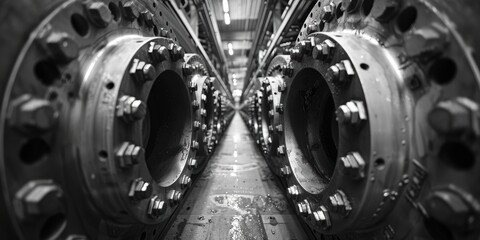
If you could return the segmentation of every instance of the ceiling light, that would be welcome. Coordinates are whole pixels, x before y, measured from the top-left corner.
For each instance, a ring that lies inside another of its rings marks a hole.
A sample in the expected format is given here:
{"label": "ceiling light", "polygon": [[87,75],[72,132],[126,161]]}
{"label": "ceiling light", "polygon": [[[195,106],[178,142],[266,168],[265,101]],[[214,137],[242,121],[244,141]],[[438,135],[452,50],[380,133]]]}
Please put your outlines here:
{"label": "ceiling light", "polygon": [[233,44],[231,43],[229,43],[227,44],[228,50],[229,55],[233,55]]}
{"label": "ceiling light", "polygon": [[224,15],[225,24],[228,25],[229,25],[231,21],[230,20],[230,14],[227,12],[225,12]]}
{"label": "ceiling light", "polygon": [[229,4],[228,0],[223,0],[223,9],[225,13],[229,12]]}

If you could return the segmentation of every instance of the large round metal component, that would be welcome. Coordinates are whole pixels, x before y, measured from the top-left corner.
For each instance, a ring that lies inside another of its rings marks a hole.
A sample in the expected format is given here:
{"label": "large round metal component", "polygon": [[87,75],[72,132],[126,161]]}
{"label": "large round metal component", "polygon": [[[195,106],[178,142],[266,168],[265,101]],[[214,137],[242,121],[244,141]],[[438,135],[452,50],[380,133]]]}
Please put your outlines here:
{"label": "large round metal component", "polygon": [[[282,115],[266,115],[274,105],[267,100],[272,92],[270,76],[258,79],[263,85],[261,89],[252,87],[250,91],[260,90],[250,100],[253,112],[260,120],[251,124],[254,136],[265,142],[259,142],[261,149],[268,153],[273,137],[270,131],[264,132],[277,116],[282,127],[275,156],[267,154],[267,162],[277,164],[275,172],[280,172],[287,192],[299,215],[321,239],[479,239],[480,193],[475,184],[479,179],[480,78],[477,55],[471,53],[478,47],[479,35],[471,32],[479,5],[470,1],[450,3],[435,1],[318,1],[307,19],[291,53],[291,61],[281,66],[285,88],[278,103],[283,111]],[[273,72],[267,69],[267,76]]]}
{"label": "large round metal component", "polygon": [[[173,31],[174,19],[164,3],[156,1],[75,1],[39,3],[39,9],[30,1],[2,3],[3,9],[19,10],[32,13],[23,25],[13,27],[12,40],[2,40],[2,52],[1,87],[2,91],[0,127],[1,131],[0,152],[1,189],[3,194],[0,202],[1,236],[10,239],[157,239],[165,223],[173,214],[192,181],[191,175],[199,163],[195,156],[197,152],[201,157],[204,166],[208,156],[201,151],[198,139],[210,136],[208,131],[194,131],[199,120],[213,130],[214,101],[210,77],[202,58],[195,54],[185,54]],[[200,92],[192,91],[192,83],[200,83]],[[17,19],[10,19],[9,24],[18,23]],[[8,60],[15,64],[2,64]]]}

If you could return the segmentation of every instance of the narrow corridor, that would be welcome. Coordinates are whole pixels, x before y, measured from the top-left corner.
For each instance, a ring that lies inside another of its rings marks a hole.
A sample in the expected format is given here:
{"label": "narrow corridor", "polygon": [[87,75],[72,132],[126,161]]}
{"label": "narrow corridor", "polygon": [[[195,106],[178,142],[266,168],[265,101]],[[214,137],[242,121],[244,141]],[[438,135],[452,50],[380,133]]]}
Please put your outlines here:
{"label": "narrow corridor", "polygon": [[166,239],[201,240],[205,239],[212,240],[223,240],[227,239],[244,240],[277,239],[308,239],[290,206],[281,191],[273,175],[262,157],[238,112],[234,117],[222,140],[202,175],[196,183],[192,191],[187,198],[175,221],[167,234]]}

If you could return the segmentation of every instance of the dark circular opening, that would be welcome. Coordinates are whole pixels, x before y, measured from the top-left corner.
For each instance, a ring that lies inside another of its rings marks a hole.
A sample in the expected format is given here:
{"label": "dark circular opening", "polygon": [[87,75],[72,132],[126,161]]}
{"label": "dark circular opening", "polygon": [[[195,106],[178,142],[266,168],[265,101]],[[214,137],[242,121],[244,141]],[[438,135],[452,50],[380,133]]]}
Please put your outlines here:
{"label": "dark circular opening", "polygon": [[397,25],[398,29],[402,32],[405,32],[411,28],[414,24],[416,20],[417,16],[417,11],[415,7],[411,6],[409,6],[402,10],[397,19]]}
{"label": "dark circular opening", "polygon": [[169,26],[169,22],[167,20],[166,22],[166,26]]}
{"label": "dark circular opening", "polygon": [[108,155],[107,151],[103,150],[102,150],[100,151],[99,151],[98,155],[101,161],[106,161],[108,159]]}
{"label": "dark circular opening", "polygon": [[365,63],[361,63],[360,66],[363,70],[368,70],[369,69],[369,65]]}
{"label": "dark circular opening", "polygon": [[155,26],[153,26],[153,31],[155,36],[158,36],[159,34],[158,28]]}
{"label": "dark circular opening", "polygon": [[336,17],[339,18],[343,16],[344,11],[342,9],[342,3],[339,3],[336,8],[335,14],[336,12]]}
{"label": "dark circular opening", "polygon": [[439,158],[444,162],[450,166],[458,170],[469,170],[474,166],[475,162],[475,156],[471,149],[462,142],[450,141],[446,141],[441,147],[439,153]]}
{"label": "dark circular opening", "polygon": [[81,15],[77,13],[76,13],[71,16],[71,24],[74,30],[82,37],[87,35],[89,30],[89,25],[87,20]]}
{"label": "dark circular opening", "polygon": [[162,16],[162,12],[160,11],[159,10],[159,15]]}
{"label": "dark circular opening", "polygon": [[439,240],[450,240],[454,239],[452,232],[448,229],[448,227],[443,224],[432,218],[425,218],[424,221],[425,228],[432,238],[432,239]]}
{"label": "dark circular opening", "polygon": [[37,162],[45,158],[51,151],[50,146],[44,139],[40,138],[33,138],[31,139],[30,139],[21,147],[20,152],[20,159],[26,164],[32,164]]}
{"label": "dark circular opening", "polygon": [[293,173],[304,189],[313,194],[317,194],[323,190],[329,182],[333,174],[337,158],[338,136],[338,125],[335,119],[335,106],[333,97],[325,80],[319,72],[313,69],[308,68],[300,71],[290,85],[284,111],[285,132],[284,130],[286,147],[289,152],[289,155],[298,157],[289,159]]}
{"label": "dark circular opening", "polygon": [[385,160],[382,158],[377,158],[374,162],[374,167],[378,170],[383,170],[385,167]]}
{"label": "dark circular opening", "polygon": [[44,85],[49,86],[53,84],[55,80],[60,79],[61,75],[61,74],[56,64],[53,60],[49,59],[45,59],[40,61],[35,64],[34,68],[34,72],[36,76]]}
{"label": "dark circular opening", "polygon": [[156,229],[153,229],[152,234],[152,236],[155,236],[156,234]]}
{"label": "dark circular opening", "polygon": [[116,85],[112,82],[110,81],[104,86],[109,90],[110,90],[114,88],[115,86]]}
{"label": "dark circular opening", "polygon": [[154,1],[152,4],[155,9],[156,7],[156,3]]}
{"label": "dark circular opening", "polygon": [[58,93],[55,91],[51,91],[48,95],[48,99],[51,101],[53,101],[57,100],[58,96]]}
{"label": "dark circular opening", "polygon": [[62,232],[64,229],[66,225],[66,218],[64,214],[62,213],[57,213],[47,219],[40,230],[39,239],[44,240],[56,239]]}
{"label": "dark circular opening", "polygon": [[369,15],[372,9],[374,2],[374,0],[364,0],[362,4],[362,10],[365,16]]}
{"label": "dark circular opening", "polygon": [[428,74],[431,79],[435,82],[441,85],[445,85],[451,83],[454,78],[456,75],[457,70],[456,63],[452,60],[448,58],[440,58],[433,63],[429,70]]}
{"label": "dark circular opening", "polygon": [[114,21],[118,21],[119,20],[121,16],[121,12],[119,6],[112,2],[111,1],[108,5],[108,7],[113,17]]}
{"label": "dark circular opening", "polygon": [[192,136],[191,125],[192,127],[192,118],[189,91],[182,78],[176,73],[172,71],[166,71],[158,76],[151,88],[147,102],[147,115],[143,123],[144,143],[146,147],[146,163],[151,175],[160,186],[168,186],[174,183],[182,171],[188,158]]}

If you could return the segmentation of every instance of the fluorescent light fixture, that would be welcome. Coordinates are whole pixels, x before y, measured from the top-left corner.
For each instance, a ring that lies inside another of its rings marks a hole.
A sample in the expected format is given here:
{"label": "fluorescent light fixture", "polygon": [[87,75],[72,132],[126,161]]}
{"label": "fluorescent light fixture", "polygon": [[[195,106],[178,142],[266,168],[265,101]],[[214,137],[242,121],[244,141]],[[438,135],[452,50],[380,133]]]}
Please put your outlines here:
{"label": "fluorescent light fixture", "polygon": [[228,50],[229,55],[233,55],[233,44],[231,43],[229,43],[227,44]]}
{"label": "fluorescent light fixture", "polygon": [[229,4],[228,0],[223,0],[223,9],[225,13],[228,13],[229,11]]}
{"label": "fluorescent light fixture", "polygon": [[224,15],[224,20],[226,25],[229,25],[231,21],[230,18],[230,14],[227,12],[225,12]]}

